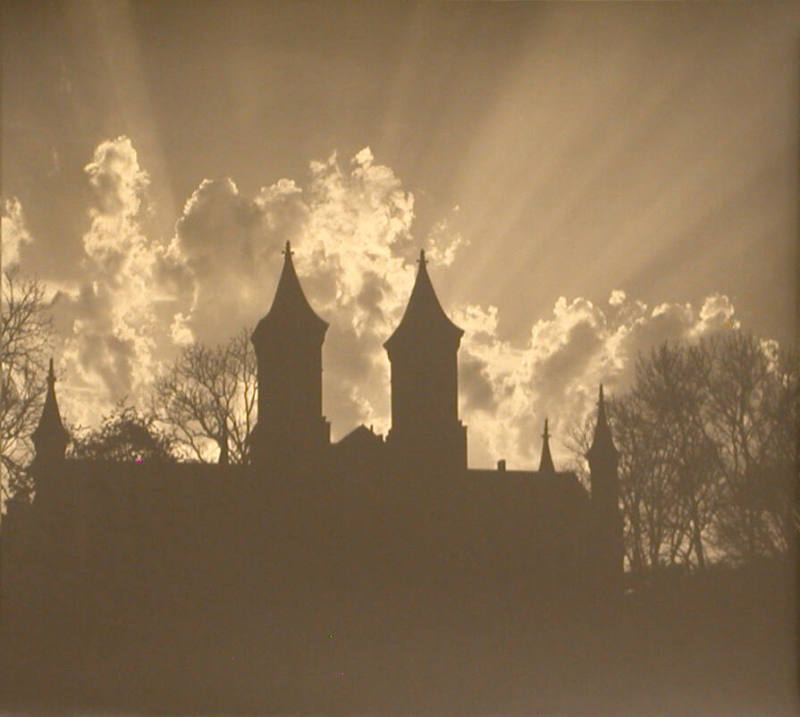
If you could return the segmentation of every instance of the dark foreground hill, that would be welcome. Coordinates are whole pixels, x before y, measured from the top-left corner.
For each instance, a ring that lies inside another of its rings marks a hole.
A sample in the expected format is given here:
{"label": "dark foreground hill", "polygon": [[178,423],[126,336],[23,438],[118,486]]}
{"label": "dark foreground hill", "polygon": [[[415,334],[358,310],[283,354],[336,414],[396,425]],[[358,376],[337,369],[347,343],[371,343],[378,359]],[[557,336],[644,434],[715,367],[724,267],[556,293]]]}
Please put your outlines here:
{"label": "dark foreground hill", "polygon": [[672,576],[628,594],[614,606],[595,594],[567,605],[555,595],[535,598],[505,592],[501,586],[487,594],[453,598],[451,607],[411,590],[399,590],[395,599],[351,605],[348,617],[332,624],[324,612],[312,612],[314,596],[274,607],[267,621],[263,607],[255,604],[237,614],[177,615],[170,625],[117,615],[98,630],[80,637],[68,629],[61,635],[37,633],[36,626],[3,625],[2,706],[6,710],[203,713],[501,713],[563,715],[789,715],[798,714],[794,590],[787,566],[774,564],[740,569],[713,569],[701,576]]}

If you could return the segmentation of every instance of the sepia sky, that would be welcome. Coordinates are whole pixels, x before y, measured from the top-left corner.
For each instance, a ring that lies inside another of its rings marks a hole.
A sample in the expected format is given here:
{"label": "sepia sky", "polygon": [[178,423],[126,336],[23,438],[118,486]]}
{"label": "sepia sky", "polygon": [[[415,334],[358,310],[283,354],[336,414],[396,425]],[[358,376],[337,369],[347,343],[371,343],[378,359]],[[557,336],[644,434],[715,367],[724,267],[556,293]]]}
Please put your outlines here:
{"label": "sepia sky", "polygon": [[795,340],[800,9],[794,4],[413,3],[174,2],[4,3],[2,34],[2,133],[3,265],[40,278],[47,285],[60,338],[57,357],[63,411],[71,422],[90,423],[122,396],[141,401],[152,378],[189,341],[219,342],[258,320],[270,306],[286,238],[293,242],[300,279],[315,310],[331,324],[324,351],[324,406],[335,440],[363,421],[386,431],[389,413],[388,364],[381,346],[403,313],[420,247],[428,249],[432,279],[445,309],[466,331],[460,354],[461,416],[469,428],[470,464],[483,467],[507,457],[510,469],[537,465],[543,418],[550,416],[556,465],[567,462],[566,433],[592,406],[599,380],[613,393],[629,386],[636,354],[664,341],[744,328],[786,346]]}

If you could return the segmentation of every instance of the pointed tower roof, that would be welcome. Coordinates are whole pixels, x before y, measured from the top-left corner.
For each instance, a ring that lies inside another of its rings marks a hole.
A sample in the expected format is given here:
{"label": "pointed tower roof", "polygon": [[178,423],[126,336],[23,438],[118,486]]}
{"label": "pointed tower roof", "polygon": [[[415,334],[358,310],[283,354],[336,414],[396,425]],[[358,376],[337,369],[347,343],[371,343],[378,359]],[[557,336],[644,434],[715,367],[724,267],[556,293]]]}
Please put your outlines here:
{"label": "pointed tower roof", "polygon": [[257,325],[253,335],[253,340],[257,341],[267,332],[271,330],[290,330],[299,328],[323,336],[329,325],[314,312],[306,298],[295,270],[292,258],[292,251],[288,240],[283,253],[285,257],[283,266],[271,308]]}
{"label": "pointed tower roof", "polygon": [[546,417],[544,425],[544,432],[542,436],[543,440],[543,445],[539,471],[549,473],[555,473],[555,469],[550,450],[549,443],[548,420]]}
{"label": "pointed tower roof", "polygon": [[33,432],[32,437],[38,453],[42,444],[53,441],[65,446],[69,440],[69,436],[62,423],[54,388],[56,380],[54,372],[53,358],[49,362],[49,369],[47,379],[48,384],[42,414],[37,427]]}
{"label": "pointed tower roof", "polygon": [[417,342],[420,335],[433,335],[437,337],[445,337],[457,344],[464,332],[449,319],[442,308],[437,297],[426,268],[427,263],[424,250],[420,250],[419,267],[413,288],[404,314],[396,329],[383,345],[390,353],[394,347],[406,342]]}
{"label": "pointed tower roof", "polygon": [[599,385],[599,392],[597,422],[592,443],[587,455],[590,458],[603,452],[609,452],[616,457],[617,452],[613,442],[612,434],[609,426],[606,411],[602,384]]}

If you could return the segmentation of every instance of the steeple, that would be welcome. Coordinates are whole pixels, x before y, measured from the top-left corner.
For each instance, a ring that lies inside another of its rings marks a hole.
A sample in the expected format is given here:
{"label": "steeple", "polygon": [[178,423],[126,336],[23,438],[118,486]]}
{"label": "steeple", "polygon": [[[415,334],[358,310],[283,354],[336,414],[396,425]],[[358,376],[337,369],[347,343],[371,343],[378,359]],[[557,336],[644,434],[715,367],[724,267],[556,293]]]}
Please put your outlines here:
{"label": "steeple", "polygon": [[273,330],[295,330],[300,329],[323,337],[329,325],[313,311],[301,287],[292,259],[293,252],[287,240],[283,254],[285,259],[271,308],[258,324],[253,334],[253,342],[257,343]]}
{"label": "steeple", "polygon": [[275,468],[308,465],[318,460],[329,445],[329,425],[322,415],[322,375],[321,350],[328,324],[313,311],[303,292],[293,264],[291,246],[286,241],[283,266],[271,308],[258,324],[252,336],[258,367],[258,421],[249,438],[250,457],[254,463]]}
{"label": "steeple", "polygon": [[69,436],[62,423],[55,393],[55,385],[56,379],[54,371],[53,359],[50,357],[45,400],[41,417],[37,427],[32,435],[37,459],[52,459],[63,458],[69,440]]}
{"label": "steeple", "polygon": [[614,444],[610,428],[608,423],[604,399],[603,387],[600,383],[599,390],[597,421],[592,443],[587,455],[590,461],[601,456],[613,457],[615,463],[618,455]]}
{"label": "steeple", "polygon": [[548,419],[545,418],[543,438],[543,445],[541,458],[539,472],[544,473],[555,473],[555,469],[550,450],[549,444]]}
{"label": "steeple", "polygon": [[601,383],[599,390],[597,422],[591,447],[587,453],[590,469],[592,528],[591,540],[596,549],[595,564],[599,583],[608,594],[617,594],[621,589],[623,582],[624,553],[623,548],[623,524],[619,506],[618,463],[619,455],[614,445],[604,401],[603,388]]}
{"label": "steeple", "polygon": [[404,314],[396,329],[383,345],[390,354],[398,347],[410,343],[418,343],[421,337],[436,336],[440,341],[445,340],[457,347],[464,332],[449,319],[442,308],[434,289],[427,271],[427,262],[423,248],[418,259],[419,267],[414,285]]}
{"label": "steeple", "polygon": [[448,318],[439,302],[428,274],[424,250],[419,255],[419,269],[404,315],[393,333],[384,344],[391,364],[392,426],[387,438],[387,447],[399,464],[417,466],[417,475],[430,475],[435,472],[464,470],[467,462],[466,429],[458,418],[458,382],[457,353],[463,331]]}

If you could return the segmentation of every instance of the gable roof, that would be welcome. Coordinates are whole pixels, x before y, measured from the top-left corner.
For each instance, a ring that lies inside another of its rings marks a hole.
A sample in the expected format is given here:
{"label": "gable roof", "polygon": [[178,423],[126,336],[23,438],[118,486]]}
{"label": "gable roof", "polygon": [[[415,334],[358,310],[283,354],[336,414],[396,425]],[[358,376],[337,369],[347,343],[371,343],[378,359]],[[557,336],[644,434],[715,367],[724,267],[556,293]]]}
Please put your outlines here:
{"label": "gable roof", "polygon": [[369,428],[361,424],[338,441],[334,446],[360,448],[358,447],[378,446],[383,445],[383,441],[380,435],[376,434]]}

